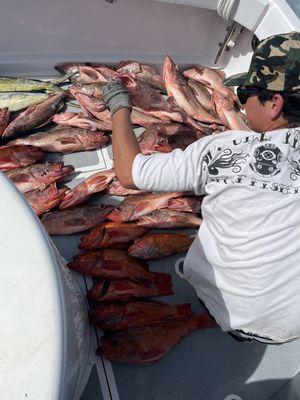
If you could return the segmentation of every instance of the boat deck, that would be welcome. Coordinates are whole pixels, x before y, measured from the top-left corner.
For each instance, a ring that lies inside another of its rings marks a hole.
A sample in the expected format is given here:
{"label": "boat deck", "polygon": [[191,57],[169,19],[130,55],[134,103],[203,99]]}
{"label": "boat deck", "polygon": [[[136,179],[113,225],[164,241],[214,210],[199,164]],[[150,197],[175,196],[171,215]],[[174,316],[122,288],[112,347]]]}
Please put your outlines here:
{"label": "boat deck", "polygon": [[[136,366],[111,363],[96,356],[95,351],[99,344],[100,330],[91,327],[91,344],[89,364],[87,373],[82,382],[82,392],[78,400],[228,400],[295,400],[300,398],[299,393],[293,398],[291,386],[292,378],[300,371],[299,362],[300,340],[281,345],[266,345],[256,342],[238,342],[218,328],[194,331],[173,348],[162,360],[155,364]],[[181,253],[149,262],[149,270],[171,274],[175,295],[159,299],[171,303],[190,303],[194,312],[199,313],[203,310],[193,289],[189,283],[177,275],[174,268],[176,261],[185,255]],[[59,156],[50,156],[62,159],[65,163],[74,165],[79,175],[67,185],[72,187],[88,175],[100,169],[109,169],[112,165],[111,145],[103,150]],[[81,234],[65,236],[52,236],[53,241],[63,257],[68,261],[79,252],[77,248]],[[92,285],[92,279],[72,271],[84,294]],[[121,201],[119,197],[94,195],[89,202],[95,203],[99,202],[108,203]]]}

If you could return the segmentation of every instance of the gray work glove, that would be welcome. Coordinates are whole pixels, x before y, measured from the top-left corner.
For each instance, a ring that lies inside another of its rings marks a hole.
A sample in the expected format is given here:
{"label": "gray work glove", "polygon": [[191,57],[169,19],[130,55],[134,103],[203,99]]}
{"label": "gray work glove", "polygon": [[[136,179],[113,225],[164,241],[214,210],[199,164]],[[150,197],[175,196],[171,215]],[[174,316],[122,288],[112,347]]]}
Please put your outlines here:
{"label": "gray work glove", "polygon": [[112,116],[117,111],[120,109],[125,108],[131,109],[132,108],[130,96],[127,90],[124,88],[120,79],[110,80],[103,88],[102,96],[105,104],[110,111]]}

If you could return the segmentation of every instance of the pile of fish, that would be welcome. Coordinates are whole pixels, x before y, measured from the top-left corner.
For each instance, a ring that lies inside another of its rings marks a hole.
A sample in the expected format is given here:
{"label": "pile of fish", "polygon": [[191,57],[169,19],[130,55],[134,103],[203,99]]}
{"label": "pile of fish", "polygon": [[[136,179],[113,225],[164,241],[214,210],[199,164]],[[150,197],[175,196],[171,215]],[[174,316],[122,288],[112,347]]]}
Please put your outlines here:
{"label": "pile of fish", "polygon": [[[234,92],[222,84],[224,72],[204,66],[195,66],[183,71],[167,56],[160,74],[159,69],[133,61],[123,61],[114,67],[93,63],[64,63],[54,67],[62,74],[61,78],[46,82],[32,79],[0,78],[0,168],[14,183],[39,217],[50,235],[66,235],[84,232],[79,245],[79,252],[68,265],[70,269],[99,279],[86,294],[91,304],[90,322],[104,331],[97,354],[113,361],[136,364],[145,364],[159,360],[182,338],[195,329],[216,326],[209,314],[193,315],[189,304],[171,305],[151,298],[173,295],[171,276],[165,273],[149,271],[147,261],[187,251],[193,239],[183,228],[198,228],[202,222],[200,210],[202,198],[190,193],[177,192],[163,193],[147,193],[122,187],[113,169],[95,173],[71,189],[61,182],[71,178],[75,169],[60,162],[47,161],[47,152],[69,153],[100,148],[109,143],[112,126],[110,114],[102,100],[102,87],[109,79],[120,79],[131,95],[133,106],[131,119],[134,125],[146,128],[138,138],[142,153],[169,152],[176,148],[185,149],[188,145],[202,137],[229,129],[249,129]],[[103,194],[122,197],[118,206],[100,204]],[[68,112],[66,106],[70,102],[81,107],[79,112]]]}

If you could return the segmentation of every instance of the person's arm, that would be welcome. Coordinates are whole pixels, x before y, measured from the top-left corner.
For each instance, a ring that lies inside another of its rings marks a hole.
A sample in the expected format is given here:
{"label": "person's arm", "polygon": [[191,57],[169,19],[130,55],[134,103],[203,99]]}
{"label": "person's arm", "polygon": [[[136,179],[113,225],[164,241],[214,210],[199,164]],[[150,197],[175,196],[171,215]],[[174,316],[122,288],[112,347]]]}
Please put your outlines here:
{"label": "person's arm", "polygon": [[103,100],[111,113],[113,126],[113,146],[114,162],[117,176],[123,186],[127,188],[140,189],[147,191],[193,191],[197,194],[201,194],[203,190],[206,173],[203,168],[204,149],[211,138],[203,138],[192,144],[183,151],[179,149],[173,150],[170,154],[158,153],[148,156],[143,155],[141,152],[133,130],[130,117],[131,109],[131,103],[129,94],[123,86],[120,80],[109,81],[103,88]]}
{"label": "person's arm", "polygon": [[134,184],[132,177],[132,166],[136,155],[140,153],[140,148],[133,130],[130,115],[131,111],[123,107],[114,113],[112,119],[113,126],[112,141],[114,159],[114,163],[116,174],[122,186],[132,189],[138,189]]}
{"label": "person's arm", "polygon": [[122,186],[131,189],[137,189],[133,182],[132,175],[132,166],[136,155],[140,153],[140,148],[135,136],[132,126],[130,114],[132,109],[130,96],[126,89],[123,86],[121,80],[117,79],[108,82],[103,88],[103,100],[107,107],[111,113],[112,123],[113,127],[112,131],[112,140],[114,163],[116,174]]}

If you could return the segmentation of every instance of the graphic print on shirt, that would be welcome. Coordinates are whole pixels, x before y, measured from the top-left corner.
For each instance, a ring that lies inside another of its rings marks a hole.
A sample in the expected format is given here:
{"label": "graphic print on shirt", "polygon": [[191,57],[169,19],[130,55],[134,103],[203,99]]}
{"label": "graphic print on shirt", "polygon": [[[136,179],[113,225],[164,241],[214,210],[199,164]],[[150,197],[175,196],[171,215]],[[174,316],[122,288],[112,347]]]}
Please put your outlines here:
{"label": "graphic print on shirt", "polygon": [[294,160],[291,158],[287,158],[287,160],[289,164],[289,166],[292,172],[290,174],[290,178],[294,181],[298,179],[299,176],[300,178],[300,159],[299,157],[298,161]]}
{"label": "graphic print on shirt", "polygon": [[220,147],[217,148],[218,152],[213,158],[210,151],[205,155],[203,160],[207,165],[208,170],[210,174],[215,175],[219,174],[218,168],[232,168],[232,172],[237,173],[241,171],[241,167],[240,164],[246,163],[246,159],[250,155],[242,151],[235,154],[230,148],[223,149]]}
{"label": "graphic print on shirt", "polygon": [[[203,170],[208,172],[207,183],[212,182],[222,185],[244,185],[255,188],[259,190],[267,190],[285,195],[295,194],[300,194],[300,128],[290,128],[281,135],[272,137],[269,132],[261,133],[253,133],[242,137],[235,136],[231,143],[227,143],[225,148],[221,146],[208,148],[207,152],[203,155]],[[298,186],[293,184],[298,182]]]}
{"label": "graphic print on shirt", "polygon": [[257,174],[261,176],[273,176],[279,173],[280,169],[279,165],[283,158],[283,154],[279,148],[273,144],[268,143],[255,148],[254,152],[255,162],[251,163],[250,164],[251,169]]}

